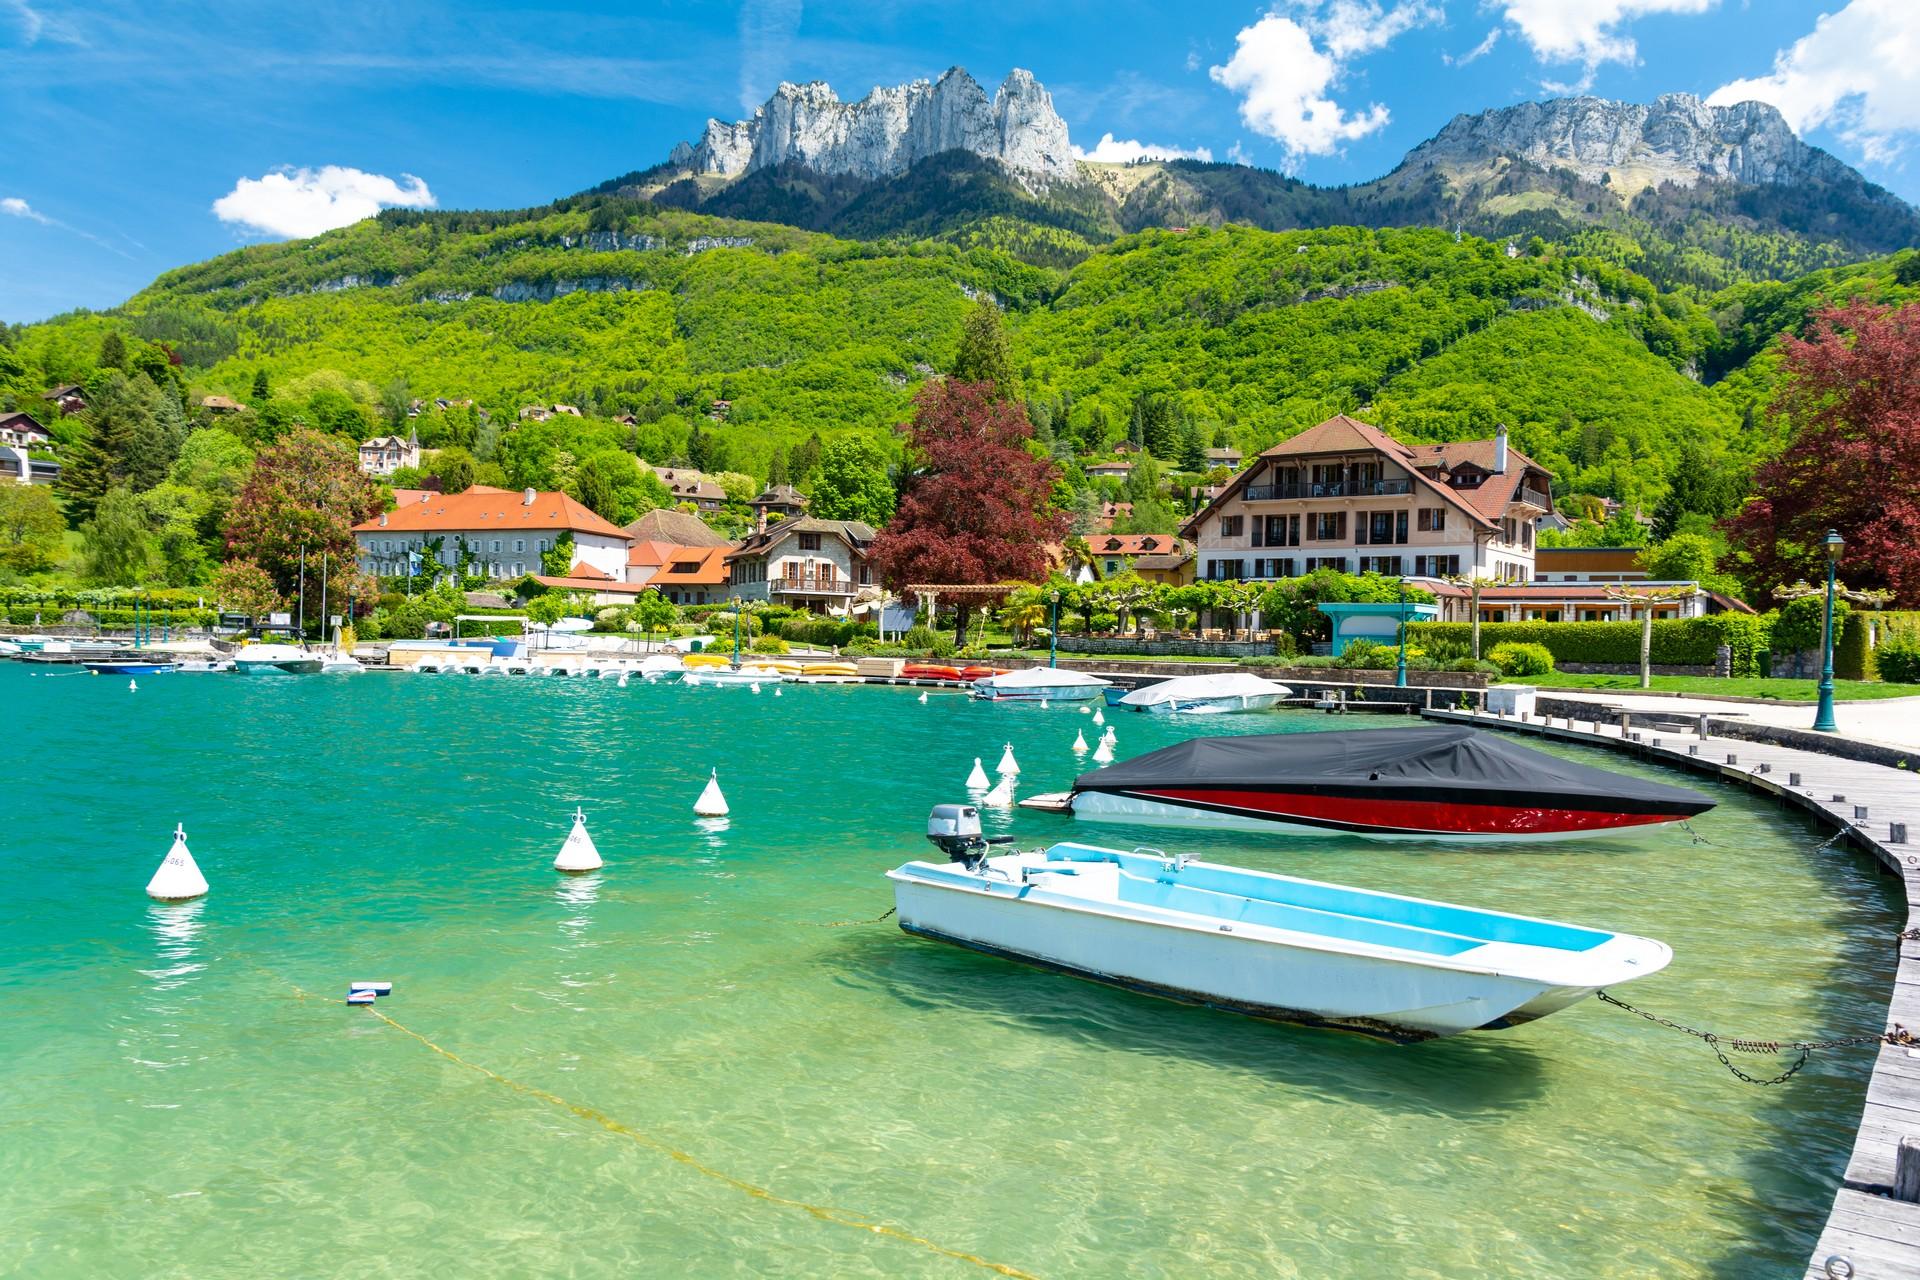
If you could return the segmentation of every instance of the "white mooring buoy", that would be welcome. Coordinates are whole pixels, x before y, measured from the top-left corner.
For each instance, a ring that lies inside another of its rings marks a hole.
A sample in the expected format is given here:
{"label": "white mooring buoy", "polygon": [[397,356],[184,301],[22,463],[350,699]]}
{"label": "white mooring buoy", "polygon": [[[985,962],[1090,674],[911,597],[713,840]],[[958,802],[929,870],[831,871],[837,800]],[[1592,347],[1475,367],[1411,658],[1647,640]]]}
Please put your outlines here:
{"label": "white mooring buoy", "polygon": [[1096,709],[1093,713],[1093,723],[1100,725],[1104,725],[1106,721],[1102,710]]}
{"label": "white mooring buoy", "polygon": [[779,687],[774,688],[774,697],[783,697],[783,690]]}
{"label": "white mooring buoy", "polygon": [[709,781],[694,806],[695,815],[702,817],[726,817],[729,813],[729,806],[717,782],[717,768],[712,771]]}
{"label": "white mooring buoy", "polygon": [[1079,714],[1091,714],[1092,709],[1082,704],[1079,708]]}
{"label": "white mooring buoy", "polygon": [[982,764],[981,758],[976,757],[973,766],[965,784],[968,791],[986,791],[991,785]]}
{"label": "white mooring buoy", "polygon": [[576,873],[597,870],[603,866],[603,861],[585,826],[583,811],[577,807],[572,828],[553,864],[555,869],[564,872]]}
{"label": "white mooring buoy", "polygon": [[1097,763],[1104,764],[1112,762],[1115,757],[1113,749],[1113,743],[1103,737],[1095,749],[1092,758]]}
{"label": "white mooring buoy", "polygon": [[129,692],[137,692],[138,690],[137,680],[130,679],[129,686]]}
{"label": "white mooring buoy", "polygon": [[919,704],[926,705],[929,700],[928,695],[924,690],[919,696],[917,700]]}
{"label": "white mooring buoy", "polygon": [[205,895],[210,889],[188,848],[183,825],[177,824],[173,845],[147,886],[146,891],[151,898],[161,901],[184,901]]}
{"label": "white mooring buoy", "polygon": [[1015,774],[1003,774],[995,786],[982,797],[981,803],[987,807],[1010,808],[1014,805],[1014,788]]}
{"label": "white mooring buoy", "polygon": [[752,694],[758,695],[761,691],[760,683],[756,682],[750,682],[750,688]]}
{"label": "white mooring buoy", "polygon": [[618,688],[626,688],[629,684],[629,674],[623,670],[619,675],[616,683]]}
{"label": "white mooring buoy", "polygon": [[1020,771],[1009,741],[1005,746],[1002,757],[997,767],[997,772],[1002,775],[1017,775]]}
{"label": "white mooring buoy", "polygon": [[1086,742],[1083,733],[1077,732],[1076,737],[1072,749],[1075,754],[1084,754],[1088,752],[1090,748]]}

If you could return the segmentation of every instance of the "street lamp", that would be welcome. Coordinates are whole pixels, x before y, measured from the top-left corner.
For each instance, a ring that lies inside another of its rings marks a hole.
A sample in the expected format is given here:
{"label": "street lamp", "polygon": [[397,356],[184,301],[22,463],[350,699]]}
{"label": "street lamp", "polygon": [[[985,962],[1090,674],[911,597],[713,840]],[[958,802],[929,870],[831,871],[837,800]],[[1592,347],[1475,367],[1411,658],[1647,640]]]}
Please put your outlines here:
{"label": "street lamp", "polygon": [[1816,732],[1837,732],[1833,701],[1834,686],[1833,677],[1833,619],[1837,569],[1837,564],[1844,547],[1844,538],[1835,530],[1829,530],[1824,540],[1828,564],[1828,575],[1823,632],[1823,663],[1817,712],[1813,728]]}
{"label": "street lamp", "polygon": [[1407,687],[1406,646],[1406,591],[1409,580],[1403,577],[1398,580],[1399,619],[1398,636],[1398,658],[1396,670],[1396,687]]}
{"label": "street lamp", "polygon": [[1058,610],[1061,594],[1057,588],[1049,592],[1050,610],[1049,658],[1049,668],[1057,666],[1057,646]]}

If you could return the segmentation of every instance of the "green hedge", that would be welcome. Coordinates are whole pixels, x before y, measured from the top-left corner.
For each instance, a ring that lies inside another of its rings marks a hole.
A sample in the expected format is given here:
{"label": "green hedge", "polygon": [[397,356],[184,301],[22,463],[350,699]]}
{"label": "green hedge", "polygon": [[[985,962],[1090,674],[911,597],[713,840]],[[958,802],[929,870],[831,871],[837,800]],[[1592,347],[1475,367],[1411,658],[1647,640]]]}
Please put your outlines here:
{"label": "green hedge", "polygon": [[98,606],[39,604],[9,604],[0,610],[9,626],[33,626],[37,614],[42,626],[60,626],[62,615],[74,609],[84,609],[100,626],[108,628],[133,627],[137,617],[143,622],[150,622],[154,627],[197,628],[212,625],[218,616],[212,609],[180,608],[143,610],[137,615],[132,607],[108,608]]}
{"label": "green hedge", "polygon": [[1868,629],[1871,624],[1880,646],[1897,639],[1920,641],[1920,611],[1868,611],[1854,610],[1848,616],[1835,647],[1835,675],[1844,679],[1887,679],[1876,659],[1876,650],[1868,645]]}
{"label": "green hedge", "polygon": [[[1545,648],[1558,664],[1608,664],[1637,666],[1640,654],[1641,623],[1632,621],[1616,622],[1524,622],[1482,623],[1481,632],[1482,655],[1501,643],[1538,644]],[[1757,654],[1767,646],[1768,620],[1760,616],[1727,613],[1702,618],[1655,620],[1652,631],[1651,660],[1654,665],[1714,665],[1719,645],[1727,644],[1732,651],[1732,675],[1741,676],[1757,675]],[[1471,623],[1409,623],[1409,642],[1417,643],[1436,641],[1459,645],[1471,645]]]}

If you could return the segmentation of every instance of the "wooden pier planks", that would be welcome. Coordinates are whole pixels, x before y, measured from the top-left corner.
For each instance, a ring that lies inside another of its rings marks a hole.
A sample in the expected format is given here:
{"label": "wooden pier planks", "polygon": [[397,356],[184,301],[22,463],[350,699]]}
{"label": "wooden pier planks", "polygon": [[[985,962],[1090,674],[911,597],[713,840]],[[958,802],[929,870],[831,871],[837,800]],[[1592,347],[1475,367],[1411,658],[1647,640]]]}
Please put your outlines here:
{"label": "wooden pier planks", "polygon": [[[1428,718],[1608,747],[1744,784],[1816,813],[1902,880],[1908,912],[1905,928],[1920,926],[1920,843],[1892,843],[1889,824],[1904,823],[1910,841],[1920,840],[1920,774],[1801,749],[1719,736],[1698,737],[1697,727],[1657,713],[1630,713],[1623,727],[1616,712],[1597,722],[1576,717],[1570,730],[1563,719],[1501,717],[1480,712],[1428,710]],[[1920,1046],[1880,1045],[1877,1050],[1853,1150],[1840,1188],[1805,1274],[1812,1280],[1913,1280],[1920,1275],[1920,1205],[1890,1198],[1896,1155],[1901,1138],[1920,1140]],[[1920,940],[1901,940],[1886,1026],[1900,1025],[1920,1035]],[[1857,818],[1855,806],[1866,806],[1866,816]]]}

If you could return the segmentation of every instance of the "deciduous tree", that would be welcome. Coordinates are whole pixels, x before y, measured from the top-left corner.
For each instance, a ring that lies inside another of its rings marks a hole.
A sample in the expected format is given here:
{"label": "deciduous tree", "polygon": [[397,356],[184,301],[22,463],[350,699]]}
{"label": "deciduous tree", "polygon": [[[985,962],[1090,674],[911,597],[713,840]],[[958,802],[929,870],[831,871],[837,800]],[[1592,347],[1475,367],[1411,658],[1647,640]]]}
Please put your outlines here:
{"label": "deciduous tree", "polygon": [[809,514],[828,519],[861,521],[877,529],[885,525],[892,515],[897,501],[893,484],[887,473],[887,456],[879,444],[864,436],[844,436],[827,445],[821,457],[819,473],[809,494]]}
{"label": "deciduous tree", "polygon": [[[873,543],[872,556],[888,586],[898,592],[911,583],[985,584],[1041,577],[1047,570],[1046,544],[1059,542],[1067,533],[1067,518],[1050,507],[1058,467],[1026,450],[1032,432],[1020,402],[997,399],[991,385],[951,381],[924,385],[916,398],[916,416],[906,429],[909,472],[894,519]],[[963,636],[970,602],[958,600],[956,636]]]}
{"label": "deciduous tree", "polygon": [[1774,585],[1799,577],[1825,577],[1823,539],[1828,529],[1838,529],[1846,539],[1842,571],[1855,584],[1892,589],[1903,608],[1920,605],[1920,404],[1920,304],[1894,308],[1858,301],[1818,313],[1805,337],[1781,339],[1784,382],[1771,410],[1793,426],[1793,436],[1783,451],[1754,471],[1752,500],[1725,525],[1755,585]]}
{"label": "deciduous tree", "polygon": [[85,575],[89,581],[103,585],[129,586],[137,584],[145,573],[149,557],[149,534],[145,511],[129,489],[118,487],[109,491],[96,506],[93,517],[81,527],[82,549],[85,560]]}
{"label": "deciduous tree", "polygon": [[384,504],[378,486],[358,470],[356,454],[349,445],[302,427],[259,454],[231,512],[227,528],[228,555],[254,561],[269,574],[284,593],[296,590],[302,547],[312,563],[323,551],[338,562],[351,563],[358,558],[352,527],[378,513]]}
{"label": "deciduous tree", "polygon": [[66,523],[51,492],[43,486],[0,482],[0,567],[18,573],[34,573],[50,567],[59,555],[63,545]]}
{"label": "deciduous tree", "polygon": [[246,614],[250,619],[257,619],[282,608],[285,602],[267,571],[251,560],[237,559],[224,563],[213,575],[211,593],[222,610]]}

